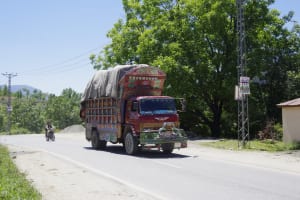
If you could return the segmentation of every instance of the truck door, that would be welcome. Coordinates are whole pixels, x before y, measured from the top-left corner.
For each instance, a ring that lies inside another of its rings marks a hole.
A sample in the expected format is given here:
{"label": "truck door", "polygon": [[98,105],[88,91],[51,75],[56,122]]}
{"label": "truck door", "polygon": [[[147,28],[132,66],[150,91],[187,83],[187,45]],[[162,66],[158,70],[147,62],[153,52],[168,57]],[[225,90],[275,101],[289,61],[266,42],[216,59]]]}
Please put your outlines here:
{"label": "truck door", "polygon": [[127,101],[126,110],[126,123],[131,124],[135,124],[138,118],[138,101]]}

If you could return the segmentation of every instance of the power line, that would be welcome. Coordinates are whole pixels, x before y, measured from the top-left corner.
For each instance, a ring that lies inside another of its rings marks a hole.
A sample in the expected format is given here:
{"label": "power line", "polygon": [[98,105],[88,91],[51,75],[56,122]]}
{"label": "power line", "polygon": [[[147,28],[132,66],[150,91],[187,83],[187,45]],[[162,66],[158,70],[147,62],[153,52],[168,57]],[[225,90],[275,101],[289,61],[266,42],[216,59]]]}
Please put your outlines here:
{"label": "power line", "polygon": [[[60,66],[57,66],[52,68],[48,68],[41,70],[35,72],[39,73],[58,73],[63,70],[64,71],[71,71],[71,70],[79,67],[83,65],[87,65],[90,64],[86,59],[82,59],[80,60],[76,61],[78,62],[70,63]],[[33,75],[33,71],[32,73],[29,74],[31,75]],[[26,73],[24,74],[26,75]],[[28,74],[30,73],[27,73]]]}
{"label": "power line", "polygon": [[11,114],[12,110],[11,101],[11,79],[16,76],[17,76],[17,74],[9,73],[5,72],[7,73],[2,73],[2,75],[7,77],[8,79],[8,98],[7,109],[8,117],[7,130],[8,134],[10,134],[11,122]]}
{"label": "power line", "polygon": [[[80,60],[81,61],[85,60],[88,58],[83,58],[78,61],[78,59],[79,58],[80,58],[87,55],[89,53],[98,49],[101,49],[99,47],[95,48],[94,48],[87,51],[71,58],[65,60],[58,63],[47,65],[33,69],[27,70],[19,73],[25,74],[28,73],[36,72],[55,71],[57,69],[61,69],[65,66],[68,66],[78,64]],[[72,63],[70,62],[76,61],[78,62]]]}

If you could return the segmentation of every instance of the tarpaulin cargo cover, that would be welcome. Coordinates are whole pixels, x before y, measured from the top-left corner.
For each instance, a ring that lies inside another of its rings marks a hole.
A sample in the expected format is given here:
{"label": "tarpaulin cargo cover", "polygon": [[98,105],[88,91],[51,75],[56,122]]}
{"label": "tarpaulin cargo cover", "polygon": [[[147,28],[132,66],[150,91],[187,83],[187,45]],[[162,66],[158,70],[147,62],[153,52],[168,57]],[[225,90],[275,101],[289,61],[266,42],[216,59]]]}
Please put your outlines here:
{"label": "tarpaulin cargo cover", "polygon": [[[144,75],[140,72],[145,71],[149,73],[150,70],[154,74],[148,74],[149,75],[158,76],[162,76],[163,78],[160,83],[158,87],[162,90],[163,84],[165,77],[165,73],[160,70],[157,68],[144,64],[141,64],[137,65],[117,65],[116,67],[108,69],[109,70],[98,70],[94,75],[90,81],[88,83],[82,96],[81,102],[83,102],[89,99],[94,99],[102,97],[109,97],[116,98],[121,97],[120,92],[120,88],[121,89],[119,85],[120,80],[127,74],[131,74],[129,72],[134,70],[139,72],[141,76]],[[124,79],[123,82],[125,81]]]}

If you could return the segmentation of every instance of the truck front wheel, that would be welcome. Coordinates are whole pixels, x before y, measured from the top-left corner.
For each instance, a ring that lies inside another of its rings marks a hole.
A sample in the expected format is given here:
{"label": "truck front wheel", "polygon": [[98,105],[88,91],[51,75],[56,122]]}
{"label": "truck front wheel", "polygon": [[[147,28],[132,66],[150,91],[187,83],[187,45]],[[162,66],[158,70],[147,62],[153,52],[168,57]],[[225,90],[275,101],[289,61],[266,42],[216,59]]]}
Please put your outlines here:
{"label": "truck front wheel", "polygon": [[125,137],[125,141],[124,143],[125,149],[127,154],[132,155],[136,153],[138,149],[137,140],[137,138],[136,137],[131,134],[133,133],[128,132]]}
{"label": "truck front wheel", "polygon": [[161,145],[163,152],[163,153],[167,154],[171,154],[173,151],[174,147],[174,143],[165,143]]}

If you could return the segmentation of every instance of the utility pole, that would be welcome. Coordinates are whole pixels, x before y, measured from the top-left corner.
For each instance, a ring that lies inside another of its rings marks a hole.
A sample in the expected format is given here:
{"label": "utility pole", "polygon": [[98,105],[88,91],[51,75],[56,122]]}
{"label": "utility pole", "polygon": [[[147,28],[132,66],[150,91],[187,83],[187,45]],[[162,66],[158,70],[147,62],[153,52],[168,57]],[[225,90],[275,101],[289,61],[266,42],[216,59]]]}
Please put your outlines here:
{"label": "utility pole", "polygon": [[8,117],[7,130],[8,134],[10,134],[11,122],[11,114],[12,110],[11,101],[11,79],[16,76],[17,76],[17,74],[9,73],[5,72],[7,73],[2,73],[2,75],[7,77],[8,79],[8,98],[7,109]]}
{"label": "utility pole", "polygon": [[244,7],[246,0],[236,0],[237,12],[237,29],[238,41],[237,50],[238,54],[237,63],[238,86],[236,88],[236,99],[238,102],[238,146],[246,147],[245,146],[250,137],[249,132],[249,128],[248,105],[248,96],[250,93],[249,81],[249,77],[246,77],[246,41],[245,43],[246,36],[245,32],[244,11]]}

